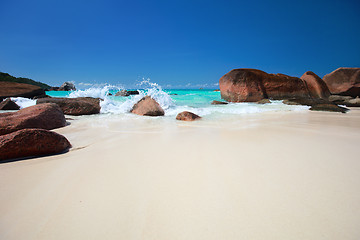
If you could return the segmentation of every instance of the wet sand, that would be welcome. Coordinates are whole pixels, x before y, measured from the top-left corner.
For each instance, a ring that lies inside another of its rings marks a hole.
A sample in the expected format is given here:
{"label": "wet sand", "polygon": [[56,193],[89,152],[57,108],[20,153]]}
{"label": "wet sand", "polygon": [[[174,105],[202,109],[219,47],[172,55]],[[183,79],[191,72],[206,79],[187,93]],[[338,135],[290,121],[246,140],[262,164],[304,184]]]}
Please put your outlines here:
{"label": "wet sand", "polygon": [[283,112],[256,114],[218,119],[204,119],[197,122],[182,122],[159,118],[137,117],[115,117],[97,116],[76,118],[70,121],[71,125],[55,131],[66,136],[74,146],[69,152],[64,154],[5,163],[0,164],[0,239],[169,239],[360,239],[360,164],[359,151],[360,129],[360,110],[354,110],[347,114],[315,112]]}

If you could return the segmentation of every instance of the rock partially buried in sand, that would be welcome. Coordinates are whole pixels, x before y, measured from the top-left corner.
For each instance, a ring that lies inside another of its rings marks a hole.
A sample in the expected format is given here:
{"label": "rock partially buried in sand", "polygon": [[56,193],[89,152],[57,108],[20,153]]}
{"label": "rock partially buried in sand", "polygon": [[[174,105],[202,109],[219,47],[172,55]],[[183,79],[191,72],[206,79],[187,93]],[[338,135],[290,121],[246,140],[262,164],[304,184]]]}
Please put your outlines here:
{"label": "rock partially buried in sand", "polygon": [[220,78],[219,83],[222,98],[227,101],[232,102],[256,102],[265,98],[273,99],[275,100],[293,98],[309,98],[310,96],[305,84],[304,81],[296,77],[293,77],[282,74],[269,74],[260,70],[254,69],[234,69]]}
{"label": "rock partially buried in sand", "polygon": [[56,104],[50,103],[45,104],[37,105],[22,109],[16,112],[0,113],[0,135],[7,134],[16,131],[27,128],[36,128],[45,129],[49,130],[57,128],[64,127],[66,123],[65,117],[61,109]]}
{"label": "rock partially buried in sand", "polygon": [[149,96],[145,96],[139,101],[135,104],[131,110],[131,113],[144,116],[163,116],[165,113],[161,106],[155,100]]}
{"label": "rock partially buried in sand", "polygon": [[300,78],[304,81],[311,97],[315,99],[328,99],[329,95],[330,97],[330,93],[329,89],[326,84],[319,76],[314,73],[310,71],[306,71]]}
{"label": "rock partially buried in sand", "polygon": [[81,97],[77,98],[46,98],[38,99],[36,103],[38,104],[47,103],[54,103],[58,105],[62,110],[64,114],[77,116],[80,115],[87,115],[96,114],[100,113],[100,99],[98,98],[84,97]]}
{"label": "rock partially buried in sand", "polygon": [[10,97],[17,97],[32,98],[45,95],[45,93],[44,89],[40,88],[40,87],[28,84],[12,82],[1,82],[0,80],[0,100]]}
{"label": "rock partially buried in sand", "polygon": [[353,98],[350,96],[332,95],[329,97],[329,101],[330,101],[336,104],[341,105],[346,105],[348,107],[360,107],[360,99],[359,97]]}
{"label": "rock partially buried in sand", "polygon": [[335,105],[336,104],[314,104],[310,109],[310,110],[315,111],[323,111],[338,112],[345,113],[350,110],[349,109]]}
{"label": "rock partially buried in sand", "polygon": [[351,96],[355,98],[356,96],[360,96],[360,68],[346,68],[342,67],[344,68],[339,68],[328,74],[323,77],[323,79],[327,85],[331,93],[334,94],[342,95]]}
{"label": "rock partially buried in sand", "polygon": [[219,101],[215,100],[210,103],[213,105],[224,105],[229,104],[227,102]]}
{"label": "rock partially buried in sand", "polygon": [[12,133],[0,136],[0,160],[4,160],[27,157],[48,155],[61,153],[65,151],[71,147],[71,145],[67,139],[63,136],[54,132],[42,129],[24,129]]}
{"label": "rock partially buried in sand", "polygon": [[180,113],[176,116],[177,121],[178,120],[185,121],[192,121],[196,120],[201,119],[201,117],[191,112],[185,111]]}
{"label": "rock partially buried in sand", "polygon": [[1,102],[0,103],[0,110],[18,110],[21,108],[18,105],[9,98],[7,98],[7,99]]}

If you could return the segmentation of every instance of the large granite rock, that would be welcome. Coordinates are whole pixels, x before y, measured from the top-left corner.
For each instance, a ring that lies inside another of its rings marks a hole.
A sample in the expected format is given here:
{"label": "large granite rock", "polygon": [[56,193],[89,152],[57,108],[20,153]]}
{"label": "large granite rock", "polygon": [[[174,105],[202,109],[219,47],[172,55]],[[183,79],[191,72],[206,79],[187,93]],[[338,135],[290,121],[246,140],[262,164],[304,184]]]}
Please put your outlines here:
{"label": "large granite rock", "polygon": [[185,111],[180,113],[176,116],[177,121],[178,120],[187,121],[192,121],[196,120],[201,119],[201,117],[191,112]]}
{"label": "large granite rock", "polygon": [[1,102],[0,103],[0,110],[18,110],[21,108],[18,105],[9,98],[7,98],[7,99]]}
{"label": "large granite rock", "polygon": [[71,115],[87,115],[96,114],[100,113],[100,99],[98,98],[84,97],[80,97],[78,98],[44,98],[38,99],[36,103],[38,104],[47,103],[54,103],[58,105],[62,110],[64,114]]}
{"label": "large granite rock", "polygon": [[7,134],[16,131],[27,128],[36,128],[45,129],[49,130],[57,128],[64,127],[66,123],[65,117],[61,109],[56,104],[50,103],[46,103],[48,104],[37,105],[25,108],[15,112],[0,113],[0,135]]}
{"label": "large granite rock", "polygon": [[256,102],[263,99],[272,99],[276,100],[280,99],[297,98],[309,98],[311,97],[303,80],[296,77],[293,77],[282,74],[269,74],[260,70],[252,69],[235,69],[224,75],[219,81],[219,84],[221,92],[221,97],[225,100],[231,102]]}
{"label": "large granite rock", "polygon": [[45,95],[45,90],[37,86],[28,84],[12,82],[5,82],[1,81],[0,84],[0,100],[2,100],[9,97],[17,97],[32,98],[40,96]]}
{"label": "large granite rock", "polygon": [[36,156],[40,156],[54,154],[62,153],[71,147],[71,145],[67,139],[63,136],[54,132],[42,129],[24,129],[12,133],[0,136],[0,160],[4,160]]}
{"label": "large granite rock", "polygon": [[305,83],[309,92],[310,96],[315,99],[319,99],[319,98],[323,99],[327,99],[331,94],[326,84],[319,76],[314,73],[310,71],[307,71],[300,77]]}
{"label": "large granite rock", "polygon": [[131,110],[131,112],[138,115],[147,116],[163,116],[165,113],[160,104],[155,101],[154,99],[149,96],[145,96],[135,104]]}
{"label": "large granite rock", "polygon": [[342,67],[344,68],[339,68],[328,74],[323,77],[323,79],[327,85],[329,89],[332,94],[346,95],[354,97],[359,96],[360,96],[360,68],[346,68]]}

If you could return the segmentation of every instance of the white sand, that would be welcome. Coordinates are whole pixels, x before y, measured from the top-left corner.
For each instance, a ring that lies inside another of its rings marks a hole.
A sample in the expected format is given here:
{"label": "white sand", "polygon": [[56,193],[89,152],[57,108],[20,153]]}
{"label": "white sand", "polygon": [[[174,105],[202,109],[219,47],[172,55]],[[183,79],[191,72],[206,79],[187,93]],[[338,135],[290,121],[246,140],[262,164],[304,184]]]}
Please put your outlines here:
{"label": "white sand", "polygon": [[360,110],[354,110],[347,114],[313,112],[299,113],[270,113],[220,120],[205,119],[190,123],[135,116],[130,119],[95,116],[72,121],[70,126],[56,130],[68,138],[73,145],[73,149],[65,154],[0,164],[0,239],[152,239],[156,240],[193,239],[317,239],[360,239],[360,162],[359,151],[360,129]]}

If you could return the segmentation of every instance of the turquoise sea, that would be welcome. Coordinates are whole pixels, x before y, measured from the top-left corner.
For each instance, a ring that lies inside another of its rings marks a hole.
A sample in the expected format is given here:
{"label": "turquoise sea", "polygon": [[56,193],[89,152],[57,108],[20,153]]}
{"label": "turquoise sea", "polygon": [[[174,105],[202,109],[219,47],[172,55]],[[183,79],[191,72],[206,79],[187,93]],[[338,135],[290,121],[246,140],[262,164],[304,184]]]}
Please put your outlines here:
{"label": "turquoise sea", "polygon": [[[215,91],[215,89],[164,89],[156,83],[152,82],[148,79],[143,81],[139,84],[137,89],[126,89],[129,90],[138,90],[140,94],[126,97],[120,96],[115,96],[115,94],[124,88],[103,84],[99,84],[85,89],[73,91],[47,91],[46,94],[52,97],[66,97],[70,98],[83,97],[89,97],[100,98],[104,101],[100,101],[101,109],[100,114],[103,116],[109,115],[110,116],[130,116],[130,111],[135,103],[145,96],[148,95],[157,101],[165,111],[165,118],[174,119],[177,114],[183,111],[189,111],[204,117],[214,119],[226,117],[236,117],[240,115],[258,114],[268,112],[303,111],[309,108],[305,106],[291,106],[283,104],[281,101],[273,101],[269,104],[245,103],[230,103],[226,105],[210,105],[213,100],[222,101],[220,91]],[[22,108],[37,104],[35,100],[20,98],[12,98]]]}

